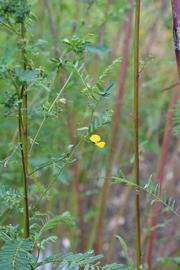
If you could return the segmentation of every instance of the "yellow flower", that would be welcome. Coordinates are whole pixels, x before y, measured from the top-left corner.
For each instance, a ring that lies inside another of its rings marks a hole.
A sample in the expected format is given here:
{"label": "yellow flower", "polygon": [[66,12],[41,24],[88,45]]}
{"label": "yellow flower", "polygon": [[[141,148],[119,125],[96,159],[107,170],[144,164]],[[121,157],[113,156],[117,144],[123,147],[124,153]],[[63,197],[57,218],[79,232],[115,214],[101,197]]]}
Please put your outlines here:
{"label": "yellow flower", "polygon": [[101,142],[97,142],[96,145],[100,148],[104,148],[106,143],[102,141]]}
{"label": "yellow flower", "polygon": [[99,135],[95,134],[91,135],[90,139],[92,142],[96,144],[96,146],[100,148],[104,148],[106,143],[102,141],[101,142],[101,137]]}
{"label": "yellow flower", "polygon": [[101,141],[101,137],[99,135],[95,134],[93,134],[90,138],[91,141],[95,143],[100,142]]}

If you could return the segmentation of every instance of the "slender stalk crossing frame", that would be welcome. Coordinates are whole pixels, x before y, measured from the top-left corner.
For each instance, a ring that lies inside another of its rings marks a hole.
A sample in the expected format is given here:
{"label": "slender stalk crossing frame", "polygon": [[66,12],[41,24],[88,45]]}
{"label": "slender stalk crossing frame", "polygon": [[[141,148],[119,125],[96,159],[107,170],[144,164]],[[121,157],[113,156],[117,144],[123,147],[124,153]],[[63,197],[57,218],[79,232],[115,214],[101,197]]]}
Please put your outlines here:
{"label": "slender stalk crossing frame", "polygon": [[[30,236],[29,221],[29,214],[28,193],[28,103],[27,86],[25,82],[24,82],[21,87],[20,91],[19,92],[19,99],[18,118],[18,122],[19,138],[21,153],[22,164],[23,172],[23,179],[24,199],[24,237],[27,238]],[[28,69],[27,68],[27,61],[25,47],[25,41],[26,31],[25,24],[24,20],[21,24],[21,34],[22,50],[21,50],[23,65],[24,70]]]}
{"label": "slender stalk crossing frame", "polygon": [[[135,10],[135,19],[134,40],[134,151],[135,155],[134,168],[134,181],[137,186],[139,186],[139,133],[139,48],[140,44],[139,40],[140,20],[140,6],[141,2],[140,0],[136,0],[135,5],[136,3]],[[137,270],[138,270],[142,269],[141,248],[141,236],[140,215],[140,196],[139,191],[136,191],[135,200],[135,209],[136,231],[136,260]]]}

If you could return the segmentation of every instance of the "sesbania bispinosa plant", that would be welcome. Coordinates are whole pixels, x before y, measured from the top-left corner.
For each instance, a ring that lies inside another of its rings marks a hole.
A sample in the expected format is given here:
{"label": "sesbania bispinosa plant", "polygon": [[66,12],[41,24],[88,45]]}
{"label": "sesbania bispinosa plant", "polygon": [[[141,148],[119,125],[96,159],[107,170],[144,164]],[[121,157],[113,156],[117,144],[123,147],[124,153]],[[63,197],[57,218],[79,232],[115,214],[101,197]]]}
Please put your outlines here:
{"label": "sesbania bispinosa plant", "polygon": [[[0,30],[1,34],[0,55],[0,113],[1,121],[0,150],[1,154],[0,167],[1,180],[0,195],[0,270],[33,270],[37,269],[76,270],[118,270],[163,269],[164,265],[179,265],[179,257],[154,258],[152,253],[163,254],[154,244],[156,237],[155,230],[164,228],[173,221],[170,214],[179,219],[179,212],[174,199],[168,198],[163,185],[165,169],[174,121],[174,133],[179,135],[179,105],[177,88],[173,91],[172,102],[166,97],[159,102],[157,88],[164,81],[152,76],[148,69],[152,70],[154,57],[149,54],[150,47],[149,40],[153,41],[159,22],[160,14],[152,24],[152,30],[141,22],[141,10],[143,19],[147,16],[142,5],[149,7],[157,5],[158,12],[167,12],[166,4],[156,1],[150,2],[137,0],[106,1],[100,0],[50,0],[0,0]],[[165,129],[161,149],[157,144],[154,134],[158,133],[160,112],[164,112],[169,102],[167,121]],[[148,169],[152,167],[144,162],[145,150],[154,155],[150,161],[154,160],[155,152],[160,162],[156,174],[150,175]],[[172,1],[176,56],[178,65],[178,48],[177,1]],[[164,207],[162,212],[165,221],[158,225],[160,205]],[[134,248],[128,247],[125,240],[120,236],[124,231],[128,244],[134,241]],[[163,69],[163,79],[169,71],[168,66],[173,63],[168,59],[167,69]],[[144,36],[151,30],[148,43]],[[161,60],[157,60],[161,71],[163,54]],[[141,175],[146,169],[149,173],[145,177]],[[160,92],[164,95],[171,86]],[[143,43],[148,45],[140,50]],[[115,259],[116,263],[110,263]]]}

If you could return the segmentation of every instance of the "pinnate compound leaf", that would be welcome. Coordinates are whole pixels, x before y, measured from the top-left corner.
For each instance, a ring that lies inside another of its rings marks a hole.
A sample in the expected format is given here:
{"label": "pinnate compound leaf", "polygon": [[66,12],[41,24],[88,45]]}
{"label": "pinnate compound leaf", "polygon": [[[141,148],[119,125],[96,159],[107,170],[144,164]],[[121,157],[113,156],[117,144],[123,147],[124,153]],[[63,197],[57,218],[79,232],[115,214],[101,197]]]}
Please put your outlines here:
{"label": "pinnate compound leaf", "polygon": [[74,227],[75,226],[75,222],[73,218],[69,212],[65,212],[61,215],[59,215],[52,218],[48,220],[46,224],[45,224],[41,230],[41,232],[44,232],[54,228],[56,226],[60,223],[64,223],[66,225],[70,227]]}
{"label": "pinnate compound leaf", "polygon": [[12,240],[7,242],[6,242],[0,251],[0,269],[3,270],[31,270],[33,265],[35,261],[35,259],[30,252],[32,251],[32,243],[25,240]]}

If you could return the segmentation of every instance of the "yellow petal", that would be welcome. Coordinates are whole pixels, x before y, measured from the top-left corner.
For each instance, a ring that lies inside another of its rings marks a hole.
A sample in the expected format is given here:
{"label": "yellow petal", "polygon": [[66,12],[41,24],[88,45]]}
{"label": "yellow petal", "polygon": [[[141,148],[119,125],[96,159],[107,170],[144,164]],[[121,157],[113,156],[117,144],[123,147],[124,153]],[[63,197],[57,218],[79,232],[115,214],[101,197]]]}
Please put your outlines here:
{"label": "yellow petal", "polygon": [[93,134],[90,138],[91,141],[95,143],[100,142],[101,138],[99,135],[95,134]]}
{"label": "yellow petal", "polygon": [[100,148],[104,148],[106,143],[102,141],[101,142],[97,142],[96,145]]}

